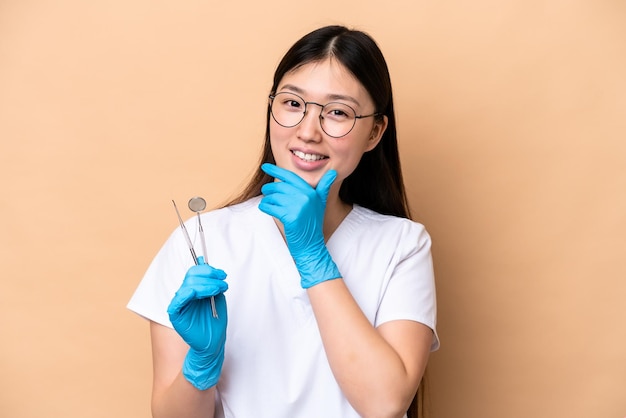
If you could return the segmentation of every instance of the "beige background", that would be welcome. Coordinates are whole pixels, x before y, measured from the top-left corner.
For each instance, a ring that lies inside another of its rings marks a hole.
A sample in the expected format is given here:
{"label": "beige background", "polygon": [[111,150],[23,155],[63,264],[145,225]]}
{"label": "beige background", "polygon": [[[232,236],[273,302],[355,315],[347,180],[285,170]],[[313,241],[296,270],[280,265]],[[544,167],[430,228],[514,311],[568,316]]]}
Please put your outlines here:
{"label": "beige background", "polygon": [[199,193],[214,207],[238,190],[255,164],[262,138],[266,100],[275,64],[294,40],[317,26],[339,22],[371,32],[385,52],[394,82],[403,163],[415,217],[426,225],[434,239],[442,349],[432,356],[429,374],[432,417],[534,417],[625,417],[626,409],[626,3],[618,0],[555,1],[376,1],[254,2],[75,0],[44,1],[0,0],[0,252],[2,288],[0,295],[0,417],[148,417],[151,374],[148,325],[124,307],[157,249],[177,224],[170,200],[175,198],[183,207],[188,198]]}

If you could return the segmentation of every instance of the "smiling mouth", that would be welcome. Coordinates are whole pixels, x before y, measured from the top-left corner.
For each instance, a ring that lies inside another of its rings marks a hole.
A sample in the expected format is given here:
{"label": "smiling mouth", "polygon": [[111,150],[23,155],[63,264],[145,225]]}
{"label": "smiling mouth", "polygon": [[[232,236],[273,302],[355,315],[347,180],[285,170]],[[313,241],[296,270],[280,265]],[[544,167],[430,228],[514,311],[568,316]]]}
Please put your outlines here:
{"label": "smiling mouth", "polygon": [[320,160],[329,158],[327,156],[316,154],[310,154],[295,150],[290,151],[296,156],[301,159],[307,162],[319,161]]}

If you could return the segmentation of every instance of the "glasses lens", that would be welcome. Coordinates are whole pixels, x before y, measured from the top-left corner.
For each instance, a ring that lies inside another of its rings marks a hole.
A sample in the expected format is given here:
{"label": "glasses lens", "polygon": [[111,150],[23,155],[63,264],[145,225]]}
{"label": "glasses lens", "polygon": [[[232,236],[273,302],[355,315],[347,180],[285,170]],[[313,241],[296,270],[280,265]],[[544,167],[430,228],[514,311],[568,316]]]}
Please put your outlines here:
{"label": "glasses lens", "polygon": [[[336,102],[331,102],[322,107],[320,115],[320,122],[322,130],[329,136],[338,138],[346,135],[351,131],[355,124],[356,120],[356,114],[353,108],[344,103]],[[271,113],[275,121],[280,125],[284,127],[293,127],[299,124],[304,118],[307,102],[297,95],[289,92],[280,92],[275,95],[271,102]],[[310,101],[308,104],[322,106],[318,104]]]}
{"label": "glasses lens", "polygon": [[354,126],[356,118],[356,113],[351,107],[343,103],[336,102],[332,102],[325,105],[322,111],[321,125],[323,129],[329,136],[336,137],[341,137],[346,135],[351,131]]}
{"label": "glasses lens", "polygon": [[294,94],[285,92],[277,93],[272,101],[271,108],[272,115],[277,123],[285,127],[293,127],[300,123],[304,116],[305,104],[302,98]]}

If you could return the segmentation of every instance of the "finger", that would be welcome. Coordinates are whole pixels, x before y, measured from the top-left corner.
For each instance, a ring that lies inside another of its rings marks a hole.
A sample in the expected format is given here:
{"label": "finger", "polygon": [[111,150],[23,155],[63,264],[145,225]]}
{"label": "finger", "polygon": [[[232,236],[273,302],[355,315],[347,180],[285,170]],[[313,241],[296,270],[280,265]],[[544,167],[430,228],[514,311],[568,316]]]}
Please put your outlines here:
{"label": "finger", "polygon": [[228,288],[227,283],[221,280],[212,280],[200,286],[196,286],[193,290],[194,295],[193,296],[194,300],[198,299],[202,299],[221,294],[225,292]]}
{"label": "finger", "polygon": [[224,293],[228,289],[228,285],[225,281],[216,279],[209,279],[201,284],[190,284],[186,281],[176,293],[169,305],[167,310],[169,315],[172,315],[180,312],[190,303],[197,300],[219,295]]}
{"label": "finger", "polygon": [[273,177],[282,181],[293,185],[299,188],[306,187],[310,187],[306,181],[296,174],[290,171],[272,164],[265,163],[260,167],[265,173]]}
{"label": "finger", "polygon": [[[210,279],[224,280],[227,276],[223,270],[215,268],[208,264],[204,263],[190,267],[185,276],[185,282],[193,279],[197,280]],[[202,258],[203,263],[205,261],[202,257],[198,257],[198,262]]]}
{"label": "finger", "polygon": [[287,194],[279,193],[275,193],[271,194],[267,194],[262,197],[261,201],[272,205],[290,207],[298,206],[300,203],[307,201],[296,194],[292,194],[286,193]]}
{"label": "finger", "polygon": [[316,190],[307,185],[308,190],[304,191],[284,182],[274,182],[265,184],[262,189],[264,205],[270,205],[281,206],[293,213],[296,208],[305,206],[311,198],[317,198]]}
{"label": "finger", "polygon": [[272,183],[267,183],[262,186],[261,191],[264,195],[275,194],[279,193],[293,195],[293,194],[302,193],[299,189],[288,183],[282,182],[270,182]]}
{"label": "finger", "polygon": [[276,195],[270,195],[262,198],[262,199],[258,206],[259,210],[282,221],[284,220],[288,213],[288,208],[282,203],[282,199],[276,197]]}
{"label": "finger", "polygon": [[193,289],[189,288],[182,288],[177,291],[175,295],[171,301],[167,309],[168,315],[173,316],[171,315],[177,314],[186,306],[187,306],[190,300],[193,300]]}

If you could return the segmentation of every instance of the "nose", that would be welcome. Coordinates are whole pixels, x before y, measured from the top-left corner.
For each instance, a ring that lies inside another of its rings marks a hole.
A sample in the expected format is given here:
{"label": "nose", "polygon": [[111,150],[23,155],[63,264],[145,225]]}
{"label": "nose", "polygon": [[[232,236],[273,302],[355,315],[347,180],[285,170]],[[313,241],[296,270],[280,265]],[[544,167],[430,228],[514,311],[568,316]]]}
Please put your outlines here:
{"label": "nose", "polygon": [[307,102],[305,105],[305,112],[304,117],[297,128],[297,134],[299,138],[305,141],[319,141],[322,137],[321,120],[322,116],[321,114],[323,106],[314,102]]}

